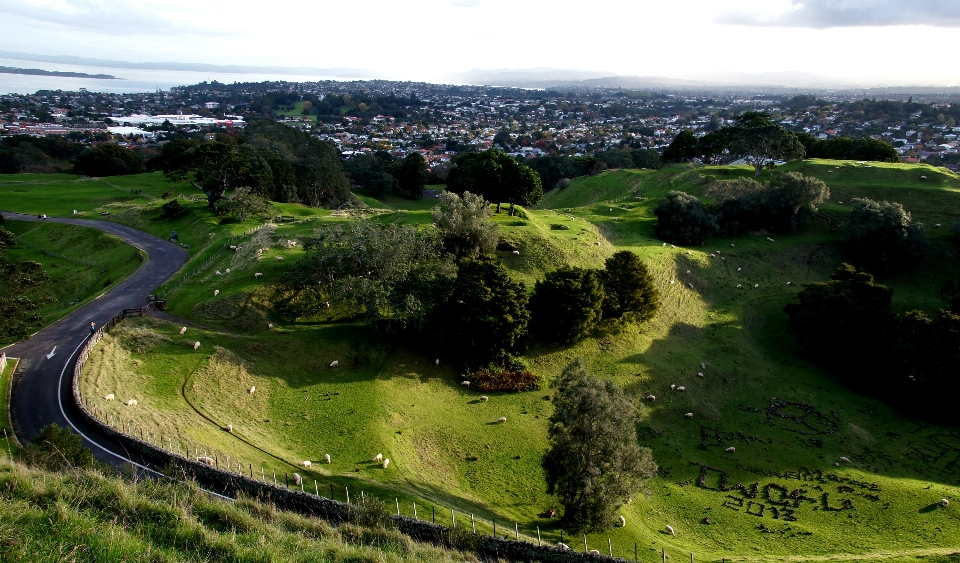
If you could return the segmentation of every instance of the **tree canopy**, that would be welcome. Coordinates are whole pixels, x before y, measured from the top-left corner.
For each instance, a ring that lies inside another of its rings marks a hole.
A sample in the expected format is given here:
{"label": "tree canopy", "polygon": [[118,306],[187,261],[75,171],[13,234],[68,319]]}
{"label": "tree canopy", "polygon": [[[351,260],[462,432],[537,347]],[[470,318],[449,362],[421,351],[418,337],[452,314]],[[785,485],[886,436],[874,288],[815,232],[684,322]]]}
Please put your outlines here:
{"label": "tree canopy", "polygon": [[864,198],[853,198],[853,205],[847,224],[847,231],[843,244],[852,261],[859,265],[881,272],[892,271],[916,264],[929,244],[921,225],[913,224],[911,216],[899,203],[883,201],[879,202]]}
{"label": "tree canopy", "polygon": [[502,203],[510,203],[512,215],[514,205],[533,206],[543,198],[543,191],[540,176],[525,164],[521,163],[497,148],[482,152],[461,154],[456,158],[456,166],[448,173],[447,190],[459,194],[469,191],[497,204],[498,214]]}
{"label": "tree canopy", "polygon": [[101,143],[76,157],[74,164],[74,170],[78,173],[93,177],[100,177],[135,174],[143,173],[143,164],[140,155],[128,148],[119,146],[115,143]]}
{"label": "tree canopy", "polygon": [[771,122],[767,115],[757,112],[747,112],[738,118],[736,131],[730,142],[730,151],[747,159],[755,169],[755,177],[759,177],[764,167],[777,160],[791,160],[804,158],[805,150],[796,135]]}
{"label": "tree canopy", "polygon": [[451,192],[445,191],[440,194],[439,205],[432,213],[434,224],[441,233],[445,250],[458,258],[468,257],[473,258],[482,255],[492,255],[496,249],[499,238],[498,226],[490,220],[491,212],[490,207],[484,199],[469,192],[465,192],[460,196]]}
{"label": "tree canopy", "polygon": [[536,282],[529,304],[531,315],[531,330],[538,338],[546,342],[558,342],[562,344],[571,344],[587,336],[589,332],[601,320],[604,301],[604,292],[600,272],[594,270],[571,267],[567,266],[546,274],[544,278]]}
{"label": "tree canopy", "polygon": [[641,322],[652,319],[659,307],[659,292],[647,267],[634,252],[627,251],[618,251],[605,261],[605,269],[601,275],[604,293],[603,314],[604,318],[619,318]]}
{"label": "tree canopy", "polygon": [[694,196],[678,191],[670,191],[664,200],[657,204],[653,211],[658,219],[656,234],[661,239],[686,245],[702,245],[718,228],[716,217],[708,212],[707,208]]}

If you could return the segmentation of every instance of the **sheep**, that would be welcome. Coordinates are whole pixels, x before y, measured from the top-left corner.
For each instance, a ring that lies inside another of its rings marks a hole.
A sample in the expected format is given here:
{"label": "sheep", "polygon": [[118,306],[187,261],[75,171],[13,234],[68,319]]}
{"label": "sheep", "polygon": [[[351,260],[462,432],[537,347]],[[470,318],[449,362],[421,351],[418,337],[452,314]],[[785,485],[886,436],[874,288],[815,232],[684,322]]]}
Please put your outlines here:
{"label": "sheep", "polygon": [[381,462],[383,461],[383,457],[382,453],[378,453],[373,459],[373,462]]}
{"label": "sheep", "polygon": [[671,244],[671,246],[670,244],[671,248],[675,249],[676,247],[676,246]]}
{"label": "sheep", "polygon": [[230,250],[235,251],[239,248],[235,245],[230,245],[229,248]]}
{"label": "sheep", "polygon": [[302,486],[302,478],[298,473],[294,473],[293,476],[295,485],[300,486]]}
{"label": "sheep", "polygon": [[940,500],[940,504],[945,507],[949,506],[949,500],[945,498],[944,498]]}
{"label": "sheep", "polygon": [[731,247],[735,247],[735,244],[733,243],[730,244]]}
{"label": "sheep", "polygon": [[848,458],[843,456],[839,458],[840,462],[847,463],[851,463],[851,460]]}
{"label": "sheep", "polygon": [[674,528],[669,525],[666,525],[665,527],[665,531],[671,535],[676,535]]}
{"label": "sheep", "polygon": [[693,414],[692,412],[690,413],[686,413],[685,412],[684,417],[688,419],[692,419],[693,418]]}
{"label": "sheep", "polygon": [[308,468],[309,468],[312,466],[312,462],[308,460],[304,460],[302,463],[303,467]]}
{"label": "sheep", "polygon": [[197,350],[200,346],[201,345],[199,341],[198,341],[194,343],[193,348],[195,350]]}
{"label": "sheep", "polygon": [[837,203],[842,205],[844,203],[841,201],[837,201],[839,202]]}
{"label": "sheep", "polygon": [[715,253],[719,255],[720,254],[722,253],[719,251],[715,251]]}
{"label": "sheep", "polygon": [[247,390],[248,394],[254,394],[256,391],[256,386],[252,386]]}
{"label": "sheep", "polygon": [[686,273],[687,274],[691,274],[691,270],[687,270]]}
{"label": "sheep", "polygon": [[331,368],[335,368],[339,366],[339,362],[338,360],[334,360],[330,365]]}
{"label": "sheep", "polygon": [[688,285],[690,289],[694,289],[694,285],[693,287],[692,283],[688,282],[688,284],[686,285]]}
{"label": "sheep", "polygon": [[218,296],[220,292],[220,290],[215,290],[214,292],[214,296]]}
{"label": "sheep", "polygon": [[700,365],[701,369],[706,369],[705,364],[705,362],[701,362]]}
{"label": "sheep", "polygon": [[133,407],[138,405],[138,401],[135,399],[130,399],[125,403],[127,407],[128,406]]}
{"label": "sheep", "polygon": [[440,360],[439,359],[435,359],[435,367],[438,367],[440,362]]}
{"label": "sheep", "polygon": [[233,428],[232,424],[228,424],[224,429],[227,432],[232,434]]}
{"label": "sheep", "polygon": [[624,527],[626,523],[626,521],[625,517],[621,515],[622,516],[618,516],[618,522],[620,527]]}
{"label": "sheep", "polygon": [[667,242],[666,244],[665,242],[661,245],[665,247],[666,245],[667,247]]}
{"label": "sheep", "polygon": [[927,180],[927,176],[925,175],[921,175],[920,178],[920,180]]}
{"label": "sheep", "polygon": [[259,278],[263,277],[263,273],[261,272],[256,272],[255,275],[255,279],[259,279]]}
{"label": "sheep", "polygon": [[112,393],[111,393],[107,395],[103,398],[107,401],[114,401],[115,399],[115,395]]}
{"label": "sheep", "polygon": [[655,401],[656,399],[655,395],[650,394],[645,398],[650,401]]}
{"label": "sheep", "polygon": [[487,402],[489,399],[489,397],[487,396],[481,396],[480,399],[481,402]]}
{"label": "sheep", "polygon": [[738,288],[736,289],[740,289],[742,288],[742,284],[738,284],[736,287]]}
{"label": "sheep", "polygon": [[672,389],[670,390],[675,390],[676,388],[676,384],[671,384],[670,388]]}
{"label": "sheep", "polygon": [[186,333],[187,327],[185,326],[180,329],[179,334],[182,335]]}
{"label": "sheep", "polygon": [[470,387],[470,381],[465,380],[461,382],[461,385],[466,387]]}
{"label": "sheep", "polygon": [[738,267],[736,271],[739,272],[742,270],[742,267]]}
{"label": "sheep", "polygon": [[671,280],[670,282],[670,286],[671,285],[675,284],[675,280]]}
{"label": "sheep", "polygon": [[557,547],[559,550],[564,551],[571,550],[569,546],[561,542],[558,542]]}
{"label": "sheep", "polygon": [[270,331],[274,330],[274,325],[272,323],[268,323],[267,327]]}
{"label": "sheep", "polygon": [[230,274],[231,273],[231,269],[229,268],[228,267],[225,271],[226,274]]}
{"label": "sheep", "polygon": [[217,270],[215,271],[216,275],[221,276],[223,275],[221,271]]}
{"label": "sheep", "polygon": [[788,286],[792,285],[793,284],[789,281],[787,281],[786,284]]}
{"label": "sheep", "polygon": [[600,552],[598,550],[592,549],[587,552],[591,555],[595,555],[599,556],[600,554]]}
{"label": "sheep", "polygon": [[685,387],[684,386],[680,386],[676,388],[677,393],[678,392],[682,392],[685,391]]}
{"label": "sheep", "polygon": [[215,464],[215,460],[212,458],[205,456],[201,456],[197,458],[197,461],[208,465],[212,466]]}
{"label": "sheep", "polygon": [[755,284],[754,288],[759,288],[759,284]]}
{"label": "sheep", "polygon": [[736,452],[736,448],[734,447],[729,447],[724,450],[728,453],[734,453]]}
{"label": "sheep", "polygon": [[722,258],[720,259],[725,261],[725,257],[720,257]]}
{"label": "sheep", "polygon": [[715,257],[715,254],[710,254],[710,256],[711,258]]}
{"label": "sheep", "polygon": [[595,245],[599,246],[602,244],[600,243],[602,242],[598,241],[594,243],[596,244]]}
{"label": "sheep", "polygon": [[520,254],[521,253],[517,250],[515,250],[511,253],[515,256],[519,256]]}
{"label": "sheep", "polygon": [[942,224],[938,223],[939,224],[935,224],[934,227],[939,229],[940,228],[942,227]]}
{"label": "sheep", "polygon": [[385,469],[387,469],[389,465],[390,461],[389,458],[387,458],[383,460],[382,468]]}
{"label": "sheep", "polygon": [[501,424],[506,422],[507,421],[506,417],[499,417],[496,422]]}
{"label": "sheep", "polygon": [[325,454],[324,457],[324,462],[328,464],[332,463],[331,462],[331,458],[330,454]]}
{"label": "sheep", "polygon": [[276,261],[283,261],[284,259],[284,258],[280,256],[276,256],[278,257],[275,257]]}
{"label": "sheep", "polygon": [[767,240],[771,242],[775,242],[774,239],[773,239],[769,237],[767,237]]}
{"label": "sheep", "polygon": [[697,375],[697,376],[702,378],[703,376],[704,378],[704,374],[702,372],[698,372]]}

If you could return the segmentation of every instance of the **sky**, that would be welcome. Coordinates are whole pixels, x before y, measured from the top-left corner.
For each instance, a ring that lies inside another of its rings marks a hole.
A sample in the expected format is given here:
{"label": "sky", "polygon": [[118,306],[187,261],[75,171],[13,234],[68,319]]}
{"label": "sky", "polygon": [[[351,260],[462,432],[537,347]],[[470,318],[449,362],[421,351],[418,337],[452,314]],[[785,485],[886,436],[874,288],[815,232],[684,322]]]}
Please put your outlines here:
{"label": "sky", "polygon": [[165,61],[274,66],[345,67],[367,69],[382,78],[439,81],[472,69],[525,69],[543,67],[630,75],[711,80],[748,73],[799,73],[828,79],[844,85],[960,86],[960,65],[954,64],[956,47],[960,42],[960,0],[513,0],[367,0],[356,2],[320,0],[271,2],[233,0],[0,0],[0,50],[134,61]]}

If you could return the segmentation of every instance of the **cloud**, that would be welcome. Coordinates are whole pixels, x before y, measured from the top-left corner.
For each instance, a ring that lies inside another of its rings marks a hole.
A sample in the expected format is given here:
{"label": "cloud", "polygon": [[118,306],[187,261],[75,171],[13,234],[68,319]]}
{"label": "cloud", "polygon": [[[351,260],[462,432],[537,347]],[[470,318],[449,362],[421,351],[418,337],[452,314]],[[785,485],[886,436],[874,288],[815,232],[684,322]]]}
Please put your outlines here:
{"label": "cloud", "polygon": [[196,30],[149,9],[138,3],[125,2],[121,0],[37,0],[32,1],[16,0],[0,0],[0,15],[17,16],[42,23],[115,35],[131,35],[141,33],[147,33],[163,35],[178,35]]}
{"label": "cloud", "polygon": [[718,23],[753,26],[798,27],[821,29],[841,27],[870,27],[912,25],[925,25],[941,27],[960,27],[960,2],[952,0],[789,0],[784,3],[777,3],[784,8],[774,11],[760,9],[754,12],[736,11],[722,13],[717,19]]}
{"label": "cloud", "polygon": [[476,7],[480,4],[480,0],[448,0],[452,5],[458,7],[465,7],[469,8]]}

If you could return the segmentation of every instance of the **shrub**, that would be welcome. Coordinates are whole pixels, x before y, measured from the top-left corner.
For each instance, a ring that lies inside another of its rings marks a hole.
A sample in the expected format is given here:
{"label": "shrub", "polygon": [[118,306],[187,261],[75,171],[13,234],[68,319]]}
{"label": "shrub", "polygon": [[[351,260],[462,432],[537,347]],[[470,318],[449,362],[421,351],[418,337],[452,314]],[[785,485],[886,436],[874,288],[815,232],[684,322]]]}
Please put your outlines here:
{"label": "shrub", "polygon": [[546,274],[545,278],[536,282],[534,292],[529,301],[532,332],[543,341],[571,344],[587,336],[601,318],[601,312],[604,299],[603,285],[598,271],[571,267],[565,267]]}
{"label": "shrub", "polygon": [[471,381],[472,388],[487,392],[515,392],[535,390],[540,389],[540,378],[525,368],[513,369],[515,365],[507,368],[496,366],[488,366],[467,374],[467,378]]}
{"label": "shrub", "polygon": [[924,233],[922,226],[913,224],[911,216],[899,203],[883,201],[878,202],[865,198],[856,198],[849,218],[847,235],[844,240],[845,249],[853,261],[858,265],[878,271],[890,271],[914,265],[920,258],[929,243]]}
{"label": "shrub", "polygon": [[40,433],[31,440],[22,451],[22,458],[29,465],[44,467],[53,471],[60,471],[73,468],[89,468],[95,466],[95,461],[90,451],[82,443],[80,436],[67,429],[54,424],[50,424],[42,429]]}
{"label": "shrub", "polygon": [[695,245],[702,245],[718,228],[716,219],[696,197],[679,191],[670,191],[667,195],[665,200],[661,201],[653,210],[658,219],[656,233],[659,238],[680,244]]}
{"label": "shrub", "polygon": [[183,216],[187,213],[188,209],[180,203],[178,199],[174,199],[161,206],[161,218],[166,219],[171,219]]}

